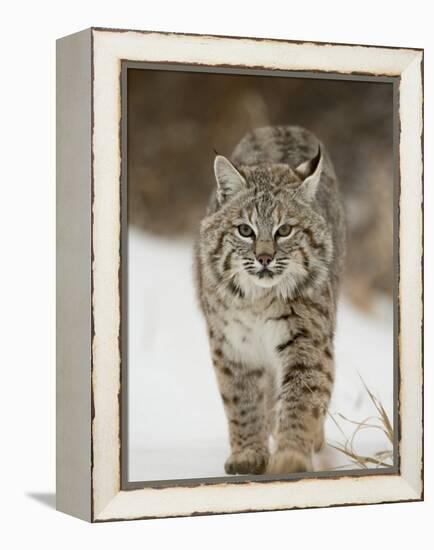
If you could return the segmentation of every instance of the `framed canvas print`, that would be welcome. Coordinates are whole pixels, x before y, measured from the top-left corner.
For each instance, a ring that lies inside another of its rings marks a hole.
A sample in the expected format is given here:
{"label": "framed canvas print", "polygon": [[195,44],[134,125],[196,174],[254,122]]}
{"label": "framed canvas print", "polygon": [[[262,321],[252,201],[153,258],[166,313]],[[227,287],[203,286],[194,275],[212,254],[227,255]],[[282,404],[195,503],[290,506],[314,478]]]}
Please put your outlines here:
{"label": "framed canvas print", "polygon": [[57,47],[57,509],[92,522],[422,500],[423,494],[422,256],[423,252],[423,50],[94,28],[60,39]]}

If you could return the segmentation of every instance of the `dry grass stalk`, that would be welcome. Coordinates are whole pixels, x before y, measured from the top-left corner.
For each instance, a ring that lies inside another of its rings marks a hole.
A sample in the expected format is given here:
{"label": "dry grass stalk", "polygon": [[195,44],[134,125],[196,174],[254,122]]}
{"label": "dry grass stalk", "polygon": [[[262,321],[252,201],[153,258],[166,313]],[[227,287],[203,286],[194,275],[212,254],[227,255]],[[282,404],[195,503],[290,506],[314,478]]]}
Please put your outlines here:
{"label": "dry grass stalk", "polygon": [[[361,421],[352,420],[340,413],[333,415],[329,412],[328,414],[341,433],[344,439],[344,443],[337,442],[327,443],[330,447],[342,453],[350,459],[351,465],[366,469],[372,467],[389,467],[393,466],[393,450],[394,434],[392,424],[386,411],[380,400],[371,392],[362,378],[360,377],[363,385],[378,415],[370,416]],[[376,453],[372,456],[365,456],[356,451],[355,444],[356,436],[362,431],[368,429],[380,430],[384,435],[390,447]],[[356,426],[350,437],[347,436],[338,421],[337,418]],[[338,468],[344,468],[349,465],[345,465]]]}

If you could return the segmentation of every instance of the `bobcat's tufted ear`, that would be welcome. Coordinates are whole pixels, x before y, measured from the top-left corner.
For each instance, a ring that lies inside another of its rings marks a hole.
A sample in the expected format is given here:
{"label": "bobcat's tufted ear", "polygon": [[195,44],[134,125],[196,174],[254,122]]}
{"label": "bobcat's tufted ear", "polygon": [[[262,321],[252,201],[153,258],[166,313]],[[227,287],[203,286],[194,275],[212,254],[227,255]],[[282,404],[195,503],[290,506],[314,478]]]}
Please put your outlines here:
{"label": "bobcat's tufted ear", "polygon": [[220,203],[222,202],[227,198],[242,190],[246,186],[246,182],[244,178],[231,162],[225,157],[221,155],[217,155],[214,162],[214,172],[217,183],[217,197]]}
{"label": "bobcat's tufted ear", "polygon": [[314,199],[320,179],[323,165],[323,157],[320,146],[318,146],[318,152],[314,157],[306,161],[305,161],[295,168],[295,173],[302,179],[302,183],[299,187],[297,192],[303,195],[306,200],[310,201]]}

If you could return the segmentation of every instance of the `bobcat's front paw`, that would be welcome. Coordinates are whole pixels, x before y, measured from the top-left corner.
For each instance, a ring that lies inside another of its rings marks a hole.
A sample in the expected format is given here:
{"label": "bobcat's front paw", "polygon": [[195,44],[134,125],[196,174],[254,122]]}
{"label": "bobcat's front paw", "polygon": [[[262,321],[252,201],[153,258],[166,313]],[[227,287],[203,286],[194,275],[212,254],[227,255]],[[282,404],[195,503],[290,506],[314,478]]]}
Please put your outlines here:
{"label": "bobcat's front paw", "polygon": [[313,470],[312,460],[310,456],[292,448],[286,448],[288,449],[277,450],[275,454],[271,456],[266,473],[273,474],[287,474],[301,472],[308,472]]}
{"label": "bobcat's front paw", "polygon": [[225,472],[230,475],[237,474],[261,474],[265,472],[268,461],[268,451],[264,450],[244,449],[244,450],[232,453],[225,463]]}

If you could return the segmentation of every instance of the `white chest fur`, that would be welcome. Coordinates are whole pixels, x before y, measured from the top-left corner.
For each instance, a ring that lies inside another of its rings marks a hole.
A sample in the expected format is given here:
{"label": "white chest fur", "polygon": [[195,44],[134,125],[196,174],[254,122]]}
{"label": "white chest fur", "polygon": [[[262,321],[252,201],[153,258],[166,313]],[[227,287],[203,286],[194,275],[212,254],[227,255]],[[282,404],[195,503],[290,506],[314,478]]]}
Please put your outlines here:
{"label": "white chest fur", "polygon": [[276,347],[288,338],[289,331],[288,323],[274,320],[270,313],[258,314],[247,311],[228,311],[225,318],[226,324],[224,331],[225,340],[224,347],[225,354],[231,359],[248,367],[275,368],[278,364],[278,355],[276,351]]}

